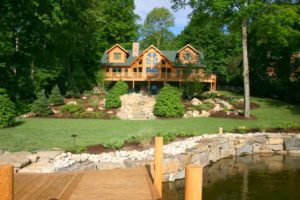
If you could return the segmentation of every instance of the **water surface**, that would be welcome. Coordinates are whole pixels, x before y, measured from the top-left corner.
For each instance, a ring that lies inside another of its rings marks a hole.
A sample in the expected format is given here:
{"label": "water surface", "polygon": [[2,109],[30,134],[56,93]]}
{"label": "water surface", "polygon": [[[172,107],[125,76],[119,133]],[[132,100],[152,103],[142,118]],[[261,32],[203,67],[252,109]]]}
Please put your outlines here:
{"label": "water surface", "polygon": [[[203,200],[300,200],[300,157],[293,157],[280,155],[270,156],[253,155],[251,156],[224,159],[205,168],[204,175]],[[173,183],[165,183],[163,198],[165,200],[184,200],[184,180],[180,180]]]}

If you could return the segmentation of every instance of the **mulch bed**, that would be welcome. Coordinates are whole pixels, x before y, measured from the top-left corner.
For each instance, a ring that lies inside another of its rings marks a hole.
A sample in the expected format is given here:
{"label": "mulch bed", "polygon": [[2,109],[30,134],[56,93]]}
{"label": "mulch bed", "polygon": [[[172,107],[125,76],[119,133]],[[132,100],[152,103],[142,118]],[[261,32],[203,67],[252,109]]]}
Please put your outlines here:
{"label": "mulch bed", "polygon": [[121,149],[117,150],[110,149],[106,148],[101,144],[96,145],[88,146],[86,150],[86,153],[95,154],[100,154],[106,152],[113,152],[121,150],[126,151],[130,151],[134,150],[141,151],[148,149],[154,146],[152,143],[149,147],[145,147],[138,143],[125,143],[123,147]]}
{"label": "mulch bed", "polygon": [[[233,107],[238,110],[243,110],[244,108],[244,103],[236,103],[232,105],[234,106]],[[250,109],[256,109],[260,107],[260,105],[252,102],[250,104]]]}
{"label": "mulch bed", "polygon": [[244,120],[256,120],[257,118],[255,116],[251,115],[250,118],[246,118],[241,114],[235,115],[237,114],[227,114],[227,113],[223,111],[218,111],[220,112],[216,112],[210,115],[210,117],[219,118],[235,119]]}

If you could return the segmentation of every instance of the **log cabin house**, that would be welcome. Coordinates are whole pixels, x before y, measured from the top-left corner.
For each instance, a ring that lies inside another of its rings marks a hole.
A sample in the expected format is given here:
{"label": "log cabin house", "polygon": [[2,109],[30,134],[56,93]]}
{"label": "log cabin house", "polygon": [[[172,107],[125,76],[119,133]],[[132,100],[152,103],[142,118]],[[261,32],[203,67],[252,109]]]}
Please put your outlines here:
{"label": "log cabin house", "polygon": [[208,84],[209,90],[214,92],[216,89],[216,74],[206,74],[205,71],[204,58],[202,53],[190,45],[189,44],[178,50],[160,50],[153,45],[150,46],[144,50],[140,51],[138,42],[134,42],[133,45],[132,50],[126,50],[121,45],[117,44],[106,50],[101,60],[101,67],[104,71],[105,75],[105,81],[110,81],[114,82],[120,80],[122,80],[128,83],[130,88],[134,90],[146,90],[155,91],[167,82],[167,83],[181,87],[185,81],[199,81]]}
{"label": "log cabin house", "polygon": [[291,56],[292,72],[290,75],[290,80],[293,81],[300,80],[300,51],[296,51],[298,52],[294,52]]}

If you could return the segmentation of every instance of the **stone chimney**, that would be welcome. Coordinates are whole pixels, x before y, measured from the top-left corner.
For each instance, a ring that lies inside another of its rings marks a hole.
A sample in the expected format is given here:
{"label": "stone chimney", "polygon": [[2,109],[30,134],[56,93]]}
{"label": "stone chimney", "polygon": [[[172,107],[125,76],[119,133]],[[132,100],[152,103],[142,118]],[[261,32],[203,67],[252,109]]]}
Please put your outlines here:
{"label": "stone chimney", "polygon": [[137,57],[139,54],[139,42],[133,42],[132,47],[132,55],[133,57]]}

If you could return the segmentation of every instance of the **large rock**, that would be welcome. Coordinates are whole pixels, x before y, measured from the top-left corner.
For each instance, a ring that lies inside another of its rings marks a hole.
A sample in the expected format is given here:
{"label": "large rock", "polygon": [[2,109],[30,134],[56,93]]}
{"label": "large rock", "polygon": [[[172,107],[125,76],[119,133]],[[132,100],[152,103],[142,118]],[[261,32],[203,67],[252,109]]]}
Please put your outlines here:
{"label": "large rock", "polygon": [[50,163],[40,162],[36,162],[38,163],[33,163],[30,165],[18,171],[20,173],[52,173],[56,171],[56,169],[54,165]]}
{"label": "large rock", "polygon": [[28,165],[30,162],[30,161],[27,157],[28,155],[32,155],[30,154],[32,153],[23,151],[24,152],[9,153],[0,155],[0,164],[10,164],[14,166],[16,168],[21,168]]}
{"label": "large rock", "polygon": [[179,160],[177,159],[163,159],[163,174],[165,174],[174,173],[178,171],[180,164]]}
{"label": "large rock", "polygon": [[41,159],[46,159],[44,158],[48,159],[47,158],[51,160],[63,153],[63,151],[39,151],[38,153],[37,151],[37,156]]}
{"label": "large rock", "polygon": [[215,104],[215,101],[212,99],[207,99],[202,102],[205,103]]}
{"label": "large rock", "polygon": [[236,155],[239,156],[245,154],[251,154],[253,150],[253,146],[248,144],[246,145],[245,145],[242,147],[238,149],[237,148]]}
{"label": "large rock", "polygon": [[127,94],[123,95],[120,97],[122,104],[122,105],[117,114],[117,115],[120,119],[127,120],[148,120],[157,118],[153,115],[153,111],[155,103],[155,98],[153,97],[148,96],[140,94],[133,93],[131,94]]}
{"label": "large rock", "polygon": [[71,101],[67,102],[67,105],[77,105],[77,102],[75,101]]}
{"label": "large rock", "polygon": [[283,142],[283,139],[281,138],[275,138],[271,137],[273,138],[268,138],[267,144],[268,143],[270,145],[276,145],[281,144],[282,146]]}
{"label": "large rock", "polygon": [[198,100],[200,99],[194,98],[191,100],[191,103],[193,106],[197,106],[203,103],[201,102],[203,101]]}
{"label": "large rock", "polygon": [[288,138],[290,139],[285,139],[284,142],[285,150],[300,150],[300,138]]}
{"label": "large rock", "polygon": [[226,101],[219,99],[214,100],[217,101],[215,102],[219,104],[224,108],[229,109],[229,110],[233,108],[233,106],[229,103]]}
{"label": "large rock", "polygon": [[220,104],[215,104],[214,109],[213,107],[212,111],[217,112],[222,110],[222,108]]}

